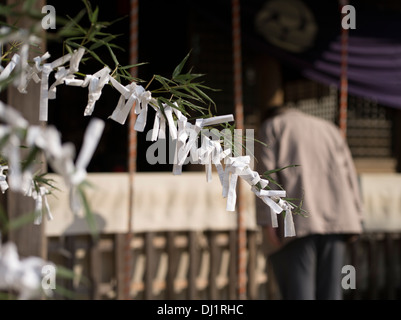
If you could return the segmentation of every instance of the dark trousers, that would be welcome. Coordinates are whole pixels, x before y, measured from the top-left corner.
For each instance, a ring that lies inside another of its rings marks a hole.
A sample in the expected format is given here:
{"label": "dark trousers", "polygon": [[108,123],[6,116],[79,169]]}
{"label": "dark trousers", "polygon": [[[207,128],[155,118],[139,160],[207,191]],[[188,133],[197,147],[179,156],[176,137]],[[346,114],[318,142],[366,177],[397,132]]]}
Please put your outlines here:
{"label": "dark trousers", "polygon": [[342,278],[342,268],[344,264],[346,245],[346,239],[344,235],[312,235],[293,240],[286,245],[280,250],[269,256],[282,299],[287,300],[341,300],[343,296],[341,284]]}

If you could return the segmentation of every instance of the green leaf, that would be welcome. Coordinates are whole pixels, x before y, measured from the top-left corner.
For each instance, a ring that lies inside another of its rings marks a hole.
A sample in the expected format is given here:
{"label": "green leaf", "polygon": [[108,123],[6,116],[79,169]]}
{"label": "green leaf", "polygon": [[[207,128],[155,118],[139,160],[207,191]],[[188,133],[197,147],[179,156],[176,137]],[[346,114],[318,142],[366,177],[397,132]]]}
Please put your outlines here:
{"label": "green leaf", "polygon": [[[85,35],[88,31],[79,25],[75,19],[70,17],[70,16],[67,15],[67,17],[70,21],[72,25],[73,24],[81,33]],[[84,12],[85,14],[85,11]]]}
{"label": "green leaf", "polygon": [[167,99],[163,97],[160,97],[159,96],[158,101],[161,101],[168,105],[172,108],[177,109],[179,110],[175,104],[173,104],[173,102],[168,99]]}
{"label": "green leaf", "polygon": [[0,300],[17,300],[18,298],[15,294],[4,292],[0,292]]}
{"label": "green leaf", "polygon": [[26,160],[23,162],[21,167],[22,171],[26,170],[36,159],[37,154],[39,153],[40,149],[36,147],[35,147],[31,149],[28,155]]}
{"label": "green leaf", "polygon": [[39,174],[35,174],[33,179],[35,183],[49,186],[52,190],[53,189],[61,191],[60,189],[55,186],[55,185],[51,183],[56,181],[54,179],[46,178],[44,177],[49,174],[46,171],[45,173]]}
{"label": "green leaf", "polygon": [[108,65],[104,62],[103,61],[95,52],[86,48],[85,48],[88,53],[99,62],[103,65],[106,66]]}
{"label": "green leaf", "polygon": [[166,91],[167,92],[169,92],[170,88],[169,84],[168,83],[168,82],[172,81],[168,79],[159,75],[155,75],[154,78],[156,80],[161,83],[163,87]]}
{"label": "green leaf", "polygon": [[184,83],[188,83],[196,79],[204,76],[206,74],[195,74],[188,72],[189,73],[181,74],[178,75],[173,79],[177,82]]}
{"label": "green leaf", "polygon": [[264,171],[264,175],[270,175],[274,173],[276,173],[291,167],[297,167],[301,165],[289,165],[281,168],[279,168],[275,169],[266,171],[265,173]]}
{"label": "green leaf", "polygon": [[30,212],[17,217],[18,218],[14,218],[11,220],[9,220],[5,228],[5,232],[6,231],[14,230],[20,228],[25,225],[29,223],[33,223],[33,222],[35,218],[35,212]]}
{"label": "green leaf", "polygon": [[90,2],[86,0],[82,0],[86,8],[87,13],[89,18],[91,18],[93,12],[92,9],[91,4]]}
{"label": "green leaf", "polygon": [[29,12],[27,11],[32,11],[33,5],[35,4],[36,0],[24,0],[22,9],[24,10],[22,11]]}
{"label": "green leaf", "polygon": [[[265,174],[263,174],[263,177],[269,181],[270,182],[274,184],[280,188],[282,190],[284,190],[284,188],[274,179],[270,176]],[[271,189],[271,188],[269,185],[265,188],[270,189]]]}
{"label": "green leaf", "polygon": [[118,69],[120,69],[124,70],[133,68],[138,67],[149,63],[144,62],[146,63],[140,63],[128,65],[123,66]]}
{"label": "green leaf", "polygon": [[181,72],[190,55],[190,53],[188,53],[185,57],[174,70],[172,76],[173,79],[178,76]]}
{"label": "green leaf", "polygon": [[182,92],[173,88],[171,88],[170,91],[174,96],[181,98],[183,98],[195,100],[202,102],[204,101],[199,97],[199,96],[195,94],[190,90],[186,88],[185,90],[189,92],[188,94]]}
{"label": "green leaf", "polygon": [[91,234],[94,239],[98,239],[99,233],[97,229],[96,222],[92,211],[83,188],[88,184],[84,182],[79,185],[77,189],[82,203],[84,208],[85,216],[89,229]]}
{"label": "green leaf", "polygon": [[98,16],[99,11],[99,7],[97,6],[95,9],[95,10],[90,17],[90,20],[93,24],[96,23]]}
{"label": "green leaf", "polygon": [[109,44],[105,43],[107,44],[105,44],[112,58],[114,63],[115,63],[115,66],[118,66],[119,64],[119,63],[116,56],[115,55]]}

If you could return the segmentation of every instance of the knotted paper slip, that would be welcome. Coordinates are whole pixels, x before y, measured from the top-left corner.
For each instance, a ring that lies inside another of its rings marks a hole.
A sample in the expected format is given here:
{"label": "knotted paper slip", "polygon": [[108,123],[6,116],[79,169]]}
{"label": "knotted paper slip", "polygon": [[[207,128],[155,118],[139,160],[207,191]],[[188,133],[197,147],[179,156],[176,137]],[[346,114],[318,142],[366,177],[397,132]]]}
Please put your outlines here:
{"label": "knotted paper slip", "polygon": [[[8,135],[6,144],[2,151],[9,164],[0,168],[0,183],[2,190],[6,191],[8,187],[13,190],[21,192],[28,196],[32,197],[36,202],[35,219],[34,223],[39,224],[42,220],[42,213],[46,212],[47,218],[51,221],[52,215],[46,197],[49,193],[48,189],[43,186],[36,187],[33,178],[33,170],[32,166],[27,168],[21,173],[20,160],[20,146],[25,145],[29,148],[38,148],[43,151],[48,163],[56,173],[63,177],[66,184],[70,189],[70,205],[73,212],[77,212],[81,206],[77,192],[78,185],[83,182],[87,174],[86,168],[97,146],[104,128],[104,121],[94,118],[90,122],[84,136],[84,141],[75,164],[74,163],[75,149],[72,143],[66,143],[62,144],[60,134],[54,126],[41,127],[39,126],[28,126],[26,121],[11,107],[0,102],[0,119],[7,124],[0,126],[0,139]],[[21,129],[27,129],[26,140],[22,140]],[[7,168],[7,182],[4,172]]]}
{"label": "knotted paper slip", "polygon": [[[40,290],[43,278],[42,270],[46,266],[50,266],[55,270],[54,264],[37,257],[33,257],[20,258],[17,250],[17,246],[12,242],[8,242],[3,245],[1,243],[1,237],[0,240],[0,290],[8,291],[11,290],[16,292],[19,300],[23,300],[36,299],[41,297],[42,291]],[[42,287],[46,295],[51,296],[52,294],[52,289]]]}

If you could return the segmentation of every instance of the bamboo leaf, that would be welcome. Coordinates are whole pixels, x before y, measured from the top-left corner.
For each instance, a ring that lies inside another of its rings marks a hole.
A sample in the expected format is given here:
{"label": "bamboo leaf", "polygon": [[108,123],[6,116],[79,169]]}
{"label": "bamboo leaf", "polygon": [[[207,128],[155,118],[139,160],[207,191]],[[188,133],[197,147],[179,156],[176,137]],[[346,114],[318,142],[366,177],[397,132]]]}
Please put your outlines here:
{"label": "bamboo leaf", "polygon": [[[85,48],[88,53],[99,62],[103,65],[106,66],[108,65],[104,62],[103,61],[95,52],[86,48]],[[80,47],[79,45],[78,47]]]}
{"label": "bamboo leaf", "polygon": [[144,63],[140,63],[134,64],[123,66],[118,69],[120,69],[124,70],[133,68],[138,67],[149,63],[146,62]]}
{"label": "bamboo leaf", "polygon": [[189,72],[184,74],[180,74],[175,77],[174,78],[175,81],[185,84],[190,82],[196,79],[204,76],[206,74],[197,74],[189,73]]}
{"label": "bamboo leaf", "polygon": [[280,168],[275,169],[266,171],[265,173],[264,171],[264,175],[271,175],[271,174],[279,172],[288,168],[301,166],[299,165],[290,165]]}
{"label": "bamboo leaf", "polygon": [[99,11],[99,7],[97,6],[94,11],[90,17],[90,20],[93,24],[96,23],[98,16]]}
{"label": "bamboo leaf", "polygon": [[172,76],[173,79],[180,74],[182,70],[190,55],[190,53],[188,53],[185,57],[174,70]]}
{"label": "bamboo leaf", "polygon": [[196,100],[201,102],[203,101],[200,97],[195,94],[191,93],[193,92],[189,90],[186,91],[190,92],[188,94],[180,91],[173,88],[171,88],[170,91],[173,95],[177,97],[189,99]]}
{"label": "bamboo leaf", "polygon": [[170,87],[168,84],[168,83],[170,80],[164,77],[157,75],[155,75],[154,78],[156,80],[160,83],[161,83],[163,87],[167,92],[169,91]]}
{"label": "bamboo leaf", "polygon": [[105,43],[107,44],[105,44],[112,58],[114,63],[115,63],[115,66],[118,66],[119,64],[119,63],[116,56],[115,55],[109,44]]}
{"label": "bamboo leaf", "polygon": [[93,12],[92,11],[91,3],[90,2],[86,0],[82,0],[86,8],[87,13],[89,18],[91,18]]}
{"label": "bamboo leaf", "polygon": [[89,229],[91,234],[94,239],[97,239],[99,235],[97,228],[95,219],[93,213],[91,209],[85,193],[83,189],[83,187],[87,184],[85,183],[81,183],[78,187],[77,189],[82,202],[84,208],[85,216]]}
{"label": "bamboo leaf", "polygon": [[215,103],[205,92],[201,90],[199,86],[194,86],[193,89],[197,91],[197,92],[201,97],[207,101],[208,101],[214,105],[215,105]]}
{"label": "bamboo leaf", "polygon": [[67,15],[67,17],[75,27],[85,35],[86,33],[87,35],[87,30],[86,30],[78,24],[76,20],[73,19],[75,18],[71,18],[71,17]]}
{"label": "bamboo leaf", "polygon": [[[118,37],[114,35],[110,35],[102,39],[96,39],[96,37],[93,41],[95,42],[89,47],[90,50],[94,50],[104,45],[110,41]],[[110,43],[109,45],[111,45]]]}
{"label": "bamboo leaf", "polygon": [[[275,179],[274,180],[271,176],[263,174],[263,177],[269,181],[270,182],[274,184],[280,188],[281,190],[285,190],[284,189]],[[270,189],[271,189],[271,188],[269,185],[265,188]]]}
{"label": "bamboo leaf", "polygon": [[35,0],[24,0],[22,10],[26,12],[32,11],[32,8],[34,4],[37,1]]}
{"label": "bamboo leaf", "polygon": [[[161,101],[173,108],[177,109],[177,106],[171,101],[170,100],[163,97],[159,97],[158,100],[159,101]],[[164,111],[163,112],[164,114]]]}
{"label": "bamboo leaf", "polygon": [[25,225],[29,223],[33,223],[33,222],[35,218],[35,212],[30,212],[17,217],[13,219],[8,221],[8,223],[5,228],[6,231],[14,230],[20,228]]}
{"label": "bamboo leaf", "polygon": [[37,155],[40,150],[39,148],[35,147],[31,149],[25,161],[23,162],[21,167],[22,171],[26,170],[35,160]]}

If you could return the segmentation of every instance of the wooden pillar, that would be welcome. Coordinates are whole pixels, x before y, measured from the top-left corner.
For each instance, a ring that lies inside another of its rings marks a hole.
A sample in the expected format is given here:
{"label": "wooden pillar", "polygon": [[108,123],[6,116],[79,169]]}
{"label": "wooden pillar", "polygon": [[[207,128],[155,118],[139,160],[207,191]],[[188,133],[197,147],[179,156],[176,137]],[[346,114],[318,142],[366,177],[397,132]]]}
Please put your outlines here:
{"label": "wooden pillar", "polygon": [[209,300],[217,300],[218,298],[218,292],[217,283],[216,283],[219,267],[219,254],[218,247],[216,239],[217,233],[216,235],[216,231],[209,231],[208,234],[209,252],[210,256],[209,277]]}
{"label": "wooden pillar", "polygon": [[179,254],[178,249],[175,244],[176,235],[177,233],[173,231],[168,231],[166,236],[167,242],[167,246],[168,264],[166,280],[166,298],[169,300],[173,300],[175,296],[175,280],[177,268],[177,264],[179,259]]}
{"label": "wooden pillar", "polygon": [[385,259],[384,261],[386,266],[385,270],[386,286],[386,291],[385,298],[388,300],[393,300],[396,298],[397,282],[396,269],[395,258],[394,260],[395,254],[395,250],[394,246],[395,238],[392,232],[387,232],[384,237],[384,245]]}
{"label": "wooden pillar", "polygon": [[[256,101],[255,101],[257,109],[256,113],[259,115],[259,125],[263,120],[263,115],[269,107],[276,106],[281,106],[285,104],[285,97],[282,73],[280,62],[276,59],[266,54],[256,54],[254,58],[254,66],[256,73],[256,80],[255,93]],[[265,255],[266,263],[266,273],[267,277],[266,294],[269,300],[278,300],[279,298],[277,285],[272,268],[270,260]],[[262,241],[266,241],[264,235]]]}
{"label": "wooden pillar", "polygon": [[154,243],[154,232],[149,231],[145,233],[145,254],[146,258],[145,277],[144,281],[145,285],[144,296],[145,300],[150,300],[154,299],[153,292],[153,287],[154,271],[156,259]]}
{"label": "wooden pillar", "polygon": [[268,55],[265,54],[261,55],[257,55],[254,60],[254,66],[256,73],[256,82],[255,89],[256,101],[258,112],[263,114],[266,108],[277,105],[283,105],[285,100],[282,75],[281,66],[278,60]]}
{"label": "wooden pillar", "polygon": [[237,234],[236,230],[230,230],[229,233],[229,249],[230,255],[229,276],[229,299],[232,300],[236,300],[237,298],[237,273],[237,262],[236,264],[237,258]]}
{"label": "wooden pillar", "polygon": [[[236,129],[240,130],[244,129],[243,95],[242,90],[242,58],[241,35],[240,4],[240,0],[232,0],[232,30],[233,50],[234,96],[235,118],[235,123]],[[246,299],[247,292],[246,291],[246,245],[247,247],[245,212],[243,194],[243,187],[240,180],[237,184],[237,215],[238,249],[238,257],[237,255],[238,263],[238,280],[237,284],[238,288],[238,299]],[[242,155],[242,151],[236,150],[236,155]]]}
{"label": "wooden pillar", "polygon": [[194,300],[198,298],[197,293],[197,287],[196,283],[197,279],[197,269],[199,261],[198,257],[198,253],[197,246],[198,248],[197,240],[197,236],[196,231],[188,231],[188,245],[189,259],[188,282],[188,300]]}
{"label": "wooden pillar", "polygon": [[394,116],[395,120],[394,125],[394,141],[395,149],[396,167],[396,172],[400,173],[401,171],[401,110],[397,109],[399,110],[394,110]]}
{"label": "wooden pillar", "polygon": [[378,247],[379,243],[378,236],[374,234],[369,237],[367,242],[368,250],[368,267],[369,265],[368,278],[369,283],[368,288],[368,299],[373,300],[378,299],[378,280],[379,274]]}
{"label": "wooden pillar", "polygon": [[250,230],[248,233],[248,290],[248,299],[253,300],[258,300],[258,289],[257,276],[258,278],[257,269],[257,256],[256,231]]}
{"label": "wooden pillar", "polygon": [[[37,256],[47,259],[47,243],[44,230],[46,218],[44,217],[41,225],[34,225],[32,221],[28,222],[22,226],[12,230],[8,234],[8,240],[16,243],[20,256]],[[36,84],[34,81],[30,81],[26,94],[21,94],[14,86],[10,85],[7,89],[7,103],[20,112],[27,121],[31,124],[39,125],[39,119],[40,84]],[[20,219],[22,215],[33,214],[35,207],[35,203],[32,198],[24,196],[23,194],[7,190],[6,194],[7,200],[7,211],[9,221]],[[17,27],[26,28],[31,27],[32,19],[25,17],[20,17],[16,23]],[[40,10],[45,4],[45,0],[40,0],[35,2],[36,7]],[[40,51],[44,53],[46,50],[46,42],[43,40],[40,44]],[[22,2],[16,0],[8,0],[6,4],[11,5]],[[43,168],[45,168],[44,159],[41,159]],[[9,23],[15,23],[11,19],[7,19]],[[30,54],[30,59],[37,55]],[[27,156],[22,152],[23,157]]]}
{"label": "wooden pillar", "polygon": [[116,296],[117,300],[122,300],[126,299],[126,294],[129,298],[131,289],[132,282],[131,279],[131,274],[127,283],[126,276],[125,263],[126,265],[125,257],[127,250],[133,251],[132,243],[127,243],[127,238],[126,234],[121,233],[115,235],[114,242],[114,251],[115,255],[114,260],[116,273],[117,287],[116,292]]}
{"label": "wooden pillar", "polygon": [[100,237],[96,239],[92,237],[88,240],[90,244],[89,248],[90,260],[90,264],[89,271],[90,269],[91,288],[91,292],[90,294],[91,300],[101,300],[102,296],[101,293],[100,288],[102,281],[102,252],[100,246],[100,241],[101,241]]}
{"label": "wooden pillar", "polygon": [[[348,39],[349,35],[348,33],[348,29],[342,28],[341,31],[341,64],[340,87],[340,94],[339,117],[339,126],[342,136],[346,139],[347,131],[347,120],[348,98]],[[348,5],[348,0],[339,0],[340,8],[341,12],[343,6]],[[343,12],[341,16],[342,19],[345,15]]]}
{"label": "wooden pillar", "polygon": [[[137,147],[137,135],[134,127],[136,120],[136,115],[134,111],[135,102],[129,115],[128,146],[129,151],[128,156],[129,184],[129,198],[128,209],[127,230],[125,243],[124,274],[124,282],[120,286],[124,286],[124,299],[127,300],[131,299],[130,291],[130,287],[133,264],[133,253],[131,249],[131,241],[133,237],[132,220],[133,222],[134,194],[134,179],[136,171]],[[130,64],[137,64],[138,60],[138,38],[139,0],[131,0],[130,5]],[[137,78],[137,69],[133,67],[130,71],[132,77]]]}

